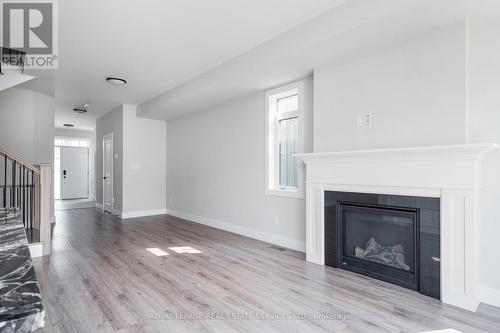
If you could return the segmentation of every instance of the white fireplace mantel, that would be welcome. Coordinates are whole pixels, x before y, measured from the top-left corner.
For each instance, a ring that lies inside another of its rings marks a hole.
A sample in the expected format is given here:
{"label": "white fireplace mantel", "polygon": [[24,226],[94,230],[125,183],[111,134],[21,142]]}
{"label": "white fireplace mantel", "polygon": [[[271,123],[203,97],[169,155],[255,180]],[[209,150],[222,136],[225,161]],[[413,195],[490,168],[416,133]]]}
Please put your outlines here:
{"label": "white fireplace mantel", "polygon": [[306,209],[307,213],[306,232],[306,260],[312,262],[324,265],[324,191],[336,191],[436,197],[441,198],[441,301],[472,311],[477,309],[479,301],[479,198],[481,185],[480,176],[480,164],[484,154],[498,148],[495,143],[477,144],[372,150],[347,151],[324,153],[300,154],[296,156],[306,164]]}

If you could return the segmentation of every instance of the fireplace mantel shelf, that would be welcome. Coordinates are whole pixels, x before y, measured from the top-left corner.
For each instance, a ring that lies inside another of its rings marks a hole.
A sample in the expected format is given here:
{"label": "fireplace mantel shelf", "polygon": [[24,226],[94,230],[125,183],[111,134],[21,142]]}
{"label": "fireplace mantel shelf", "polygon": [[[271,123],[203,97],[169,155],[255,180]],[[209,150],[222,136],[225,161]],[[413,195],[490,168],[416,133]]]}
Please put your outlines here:
{"label": "fireplace mantel shelf", "polygon": [[422,147],[399,148],[385,149],[362,150],[327,152],[299,154],[294,156],[308,164],[319,163],[347,162],[378,161],[382,162],[418,160],[425,161],[435,161],[439,160],[443,161],[458,160],[481,160],[485,153],[492,151],[498,148],[497,143],[481,143],[477,144],[447,145]]}
{"label": "fireplace mantel shelf", "polygon": [[405,148],[331,152],[306,154],[297,154],[297,158],[306,163],[306,261],[324,265],[325,261],[324,199],[326,191],[332,191],[400,195],[440,198],[441,254],[441,301],[469,310],[475,311],[479,303],[479,243],[479,219],[481,184],[481,161],[485,154],[499,147],[494,143]]}

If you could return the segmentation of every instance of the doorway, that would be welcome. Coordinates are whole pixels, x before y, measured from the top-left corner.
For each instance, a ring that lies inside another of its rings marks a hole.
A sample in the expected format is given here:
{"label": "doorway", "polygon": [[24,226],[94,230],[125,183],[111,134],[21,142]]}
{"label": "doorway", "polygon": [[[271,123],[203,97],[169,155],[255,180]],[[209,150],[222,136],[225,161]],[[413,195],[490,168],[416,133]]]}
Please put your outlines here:
{"label": "doorway", "polygon": [[103,210],[110,213],[113,213],[113,149],[113,133],[109,133],[103,137]]}
{"label": "doorway", "polygon": [[60,210],[93,207],[95,206],[93,181],[94,177],[93,164],[94,159],[93,154],[94,150],[91,138],[64,137],[55,137],[54,166],[54,187],[55,209]]}

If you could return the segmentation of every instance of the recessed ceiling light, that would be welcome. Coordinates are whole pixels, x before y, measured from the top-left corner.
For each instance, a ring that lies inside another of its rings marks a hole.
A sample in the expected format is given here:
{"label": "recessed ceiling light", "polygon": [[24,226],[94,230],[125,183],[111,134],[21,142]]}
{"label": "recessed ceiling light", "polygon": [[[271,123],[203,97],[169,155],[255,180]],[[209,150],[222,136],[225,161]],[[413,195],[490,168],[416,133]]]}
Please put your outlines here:
{"label": "recessed ceiling light", "polygon": [[74,127],[74,124],[71,124],[67,123],[62,125],[65,127]]}
{"label": "recessed ceiling light", "polygon": [[74,112],[84,114],[82,113],[87,113],[87,109],[80,107],[77,107],[73,108],[73,110]]}
{"label": "recessed ceiling light", "polygon": [[106,80],[109,83],[115,85],[124,85],[128,82],[126,80],[118,77],[107,77]]}

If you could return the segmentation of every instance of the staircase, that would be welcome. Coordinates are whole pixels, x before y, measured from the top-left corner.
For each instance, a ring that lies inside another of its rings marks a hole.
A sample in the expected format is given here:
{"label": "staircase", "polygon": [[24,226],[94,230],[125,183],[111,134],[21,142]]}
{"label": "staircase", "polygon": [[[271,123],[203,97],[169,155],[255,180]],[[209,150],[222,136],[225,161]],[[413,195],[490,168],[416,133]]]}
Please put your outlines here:
{"label": "staircase", "polygon": [[19,216],[20,220],[22,219],[32,256],[50,255],[51,235],[51,223],[50,219],[51,201],[51,189],[52,165],[42,165],[34,166],[20,158],[5,150],[0,149],[0,210],[11,213]]}

